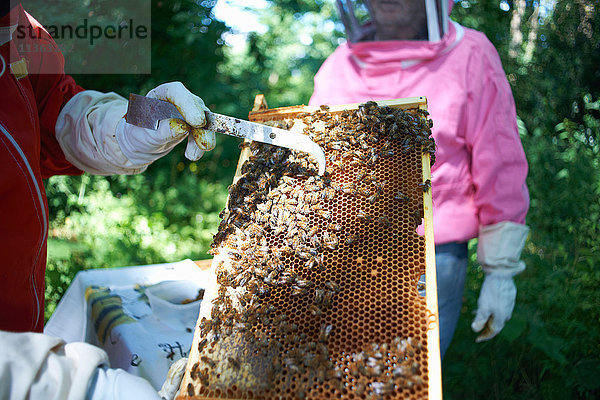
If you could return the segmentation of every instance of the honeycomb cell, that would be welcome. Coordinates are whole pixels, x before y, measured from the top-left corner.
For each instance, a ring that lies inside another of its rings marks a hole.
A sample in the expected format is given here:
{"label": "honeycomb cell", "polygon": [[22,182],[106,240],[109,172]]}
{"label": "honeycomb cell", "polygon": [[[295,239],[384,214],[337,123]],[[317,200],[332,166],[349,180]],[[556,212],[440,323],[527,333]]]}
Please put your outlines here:
{"label": "honeycomb cell", "polygon": [[[371,102],[354,109],[331,112],[326,108],[310,113],[288,113],[285,109],[255,120],[287,129],[302,122],[304,132],[325,150],[328,170],[323,177],[316,176],[316,162],[305,153],[253,143],[244,148],[246,158],[230,190],[227,206],[213,244],[213,270],[216,276],[222,276],[212,293],[205,294],[200,323],[195,334],[189,365],[197,363],[201,368],[186,371],[181,387],[192,384],[196,398],[262,398],[305,399],[330,398],[359,399],[428,398],[428,371],[427,312],[425,301],[414,288],[419,277],[425,270],[425,240],[415,232],[423,216],[422,154],[428,152],[433,156],[433,143],[426,114],[418,109],[406,110],[379,106]],[[183,393],[179,399],[191,398]]]}

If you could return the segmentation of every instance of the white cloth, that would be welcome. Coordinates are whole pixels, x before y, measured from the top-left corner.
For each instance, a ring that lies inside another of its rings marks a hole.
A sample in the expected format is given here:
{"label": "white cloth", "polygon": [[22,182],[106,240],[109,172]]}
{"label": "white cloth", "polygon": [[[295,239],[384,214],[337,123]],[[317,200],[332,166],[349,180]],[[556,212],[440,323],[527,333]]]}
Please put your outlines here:
{"label": "white cloth", "polygon": [[107,352],[111,367],[119,368],[149,381],[157,391],[163,383],[171,364],[181,358],[187,357],[192,343],[194,329],[199,313],[200,301],[179,305],[182,299],[194,298],[200,288],[206,288],[208,271],[199,269],[190,259],[175,263],[124,268],[79,271],[45,327],[44,333],[63,338],[66,342],[83,341],[99,346]]}
{"label": "white cloth", "polygon": [[108,355],[99,348],[86,343],[74,343],[66,344],[61,339],[42,334],[29,332],[19,333],[0,331],[0,345],[2,349],[0,353],[0,398],[4,400],[129,400],[133,398],[160,400],[158,394],[146,380],[127,373],[120,369],[108,369]]}
{"label": "white cloth", "polygon": [[187,136],[188,142],[185,155],[188,159],[195,161],[202,157],[205,151],[214,149],[215,143],[215,133],[200,128],[205,124],[204,110],[208,110],[201,99],[190,92],[179,82],[171,82],[159,86],[149,92],[146,96],[169,101],[177,107],[187,121],[168,119],[160,122],[157,130],[142,128],[126,123],[124,117],[127,111],[127,100],[115,93],[103,93],[91,90],[81,92],[71,98],[60,112],[55,125],[56,137],[68,161],[83,171],[97,175],[126,174],[135,174],[144,171],[148,165],[167,154]]}
{"label": "white cloth", "polygon": [[84,399],[88,391],[88,385],[95,375],[98,368],[108,364],[107,354],[99,348],[83,343],[75,343],[67,345],[58,338],[36,333],[16,333],[0,331],[0,390],[0,399],[14,400],[29,399],[68,400]]}
{"label": "white cloth", "polygon": [[478,308],[474,319],[471,325],[472,329],[480,334],[475,341],[479,342],[491,339],[499,333],[510,318],[515,305],[516,295],[516,287],[513,281],[513,277],[525,269],[525,263],[519,259],[529,231],[527,226],[506,221],[480,228],[477,257],[485,273],[485,277],[478,300]]}
{"label": "white cloth", "polygon": [[89,400],[130,400],[134,399],[147,400],[162,400],[160,396],[146,380],[128,373],[121,369],[98,369],[97,374],[93,382],[88,396]]}

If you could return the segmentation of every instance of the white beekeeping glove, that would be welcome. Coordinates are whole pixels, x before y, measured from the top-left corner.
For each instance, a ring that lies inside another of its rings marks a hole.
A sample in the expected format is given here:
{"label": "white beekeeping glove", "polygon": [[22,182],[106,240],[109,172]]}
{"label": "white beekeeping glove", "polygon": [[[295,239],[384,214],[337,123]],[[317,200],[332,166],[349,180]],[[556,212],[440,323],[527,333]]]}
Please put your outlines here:
{"label": "white beekeeping glove", "polygon": [[57,139],[68,161],[80,169],[96,175],[133,174],[144,171],[148,165],[165,155],[187,136],[188,142],[185,154],[188,159],[195,161],[201,158],[205,151],[212,150],[215,146],[215,133],[201,128],[205,123],[204,111],[208,110],[201,99],[190,92],[179,82],[164,83],[149,92],[146,96],[168,101],[175,105],[185,119],[185,122],[175,119],[161,120],[157,130],[141,128],[127,123],[124,118],[127,108],[127,100],[114,93],[105,93],[89,90],[78,93],[63,107],[55,125]]}
{"label": "white beekeeping glove", "polygon": [[478,307],[475,318],[470,326],[476,332],[481,332],[475,342],[479,342],[491,339],[499,333],[510,318],[515,304],[516,294],[516,287],[513,281],[513,277],[525,269],[525,263],[519,259],[529,230],[528,226],[506,221],[480,228],[477,253],[477,258],[485,273],[485,277],[481,289],[478,301]]}

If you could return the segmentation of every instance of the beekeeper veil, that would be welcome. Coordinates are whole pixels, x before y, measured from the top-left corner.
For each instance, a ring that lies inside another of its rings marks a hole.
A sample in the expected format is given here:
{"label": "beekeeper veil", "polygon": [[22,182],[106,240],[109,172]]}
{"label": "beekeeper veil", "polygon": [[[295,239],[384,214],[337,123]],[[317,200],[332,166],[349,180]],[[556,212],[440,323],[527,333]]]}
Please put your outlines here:
{"label": "beekeeper veil", "polygon": [[351,42],[390,40],[422,40],[434,43],[440,41],[448,29],[448,8],[449,0],[336,0],[339,13],[346,30],[347,39]]}

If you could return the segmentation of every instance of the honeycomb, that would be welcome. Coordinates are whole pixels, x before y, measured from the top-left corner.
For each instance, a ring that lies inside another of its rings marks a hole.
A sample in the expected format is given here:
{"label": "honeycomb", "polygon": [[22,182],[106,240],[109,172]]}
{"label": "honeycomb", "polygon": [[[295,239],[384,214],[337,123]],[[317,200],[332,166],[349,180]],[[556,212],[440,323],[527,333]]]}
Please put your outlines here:
{"label": "honeycomb", "polygon": [[388,104],[370,102],[359,105],[313,108],[288,108],[251,113],[251,119],[288,129],[304,131],[326,151],[327,173],[318,177],[316,161],[305,153],[253,142],[245,144],[236,178],[229,190],[229,199],[213,244],[213,280],[206,292],[178,399],[256,399],[260,398],[303,399],[343,398],[348,399],[421,399],[431,397],[431,386],[439,387],[439,346],[437,339],[436,308],[431,308],[431,298],[419,297],[417,281],[431,263],[426,251],[426,240],[416,232],[430,204],[429,158],[433,159],[435,145],[431,136],[431,123],[421,102],[408,106],[399,101]]}

